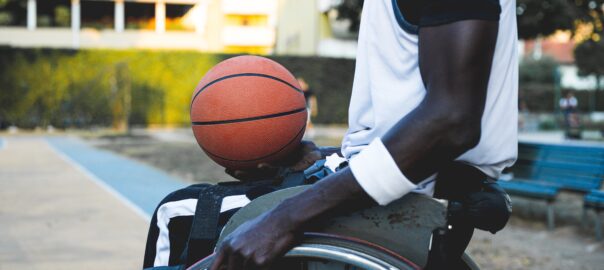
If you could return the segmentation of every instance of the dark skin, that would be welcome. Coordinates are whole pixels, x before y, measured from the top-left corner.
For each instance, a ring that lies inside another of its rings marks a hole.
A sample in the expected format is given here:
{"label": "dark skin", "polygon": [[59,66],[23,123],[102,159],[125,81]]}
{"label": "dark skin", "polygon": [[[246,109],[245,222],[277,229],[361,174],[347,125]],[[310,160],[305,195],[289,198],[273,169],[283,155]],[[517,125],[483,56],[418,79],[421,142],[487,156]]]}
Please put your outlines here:
{"label": "dark skin", "polygon": [[[476,145],[480,138],[481,121],[485,104],[488,83],[498,30],[498,22],[475,20],[466,20],[438,26],[419,28],[419,58],[420,70],[427,92],[421,104],[389,130],[382,140],[388,150],[405,176],[414,183],[418,183],[427,177],[437,172],[442,165],[453,160]],[[245,223],[227,237],[218,250],[211,270],[226,269],[252,269],[269,267],[273,261],[283,255],[301,239],[302,233],[315,220],[327,214],[335,214],[334,209],[350,203],[360,205],[373,201],[363,190],[354,177],[350,169],[343,169],[312,185],[309,189],[287,200],[260,216]]]}

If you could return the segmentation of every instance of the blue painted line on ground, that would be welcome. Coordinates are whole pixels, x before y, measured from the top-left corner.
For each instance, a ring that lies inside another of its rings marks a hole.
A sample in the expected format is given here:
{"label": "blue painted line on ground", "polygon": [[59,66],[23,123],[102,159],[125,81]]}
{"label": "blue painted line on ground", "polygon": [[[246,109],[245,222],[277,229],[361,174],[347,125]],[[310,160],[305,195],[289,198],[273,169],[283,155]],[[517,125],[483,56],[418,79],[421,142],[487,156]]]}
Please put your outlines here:
{"label": "blue painted line on ground", "polygon": [[5,143],[3,139],[4,138],[0,138],[0,150],[1,150],[5,147]]}
{"label": "blue painted line on ground", "polygon": [[95,148],[78,139],[61,137],[59,138],[47,138],[47,140],[53,147],[84,168],[143,211],[150,216],[159,202],[168,194],[173,191],[186,186],[187,184],[175,178],[156,168],[111,152]]}

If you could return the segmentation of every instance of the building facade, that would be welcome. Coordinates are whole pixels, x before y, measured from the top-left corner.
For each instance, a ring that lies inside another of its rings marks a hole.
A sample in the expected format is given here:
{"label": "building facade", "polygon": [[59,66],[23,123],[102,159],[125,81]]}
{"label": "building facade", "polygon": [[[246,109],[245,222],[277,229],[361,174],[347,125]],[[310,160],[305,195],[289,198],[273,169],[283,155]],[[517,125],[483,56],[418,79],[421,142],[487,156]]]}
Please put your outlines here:
{"label": "building facade", "polygon": [[[0,27],[0,44],[18,47],[90,48],[112,48],[187,49],[214,52],[245,52],[265,54],[271,52],[275,45],[277,8],[278,0],[94,0],[111,3],[114,7],[113,14],[113,28],[106,29],[82,28],[82,4],[93,0],[72,0],[69,8],[71,19],[70,27],[37,27],[37,5],[39,0],[27,0],[27,20],[26,27]],[[154,29],[126,29],[126,20],[129,10],[126,9],[126,3],[144,3],[154,5],[154,16],[150,21],[154,22]],[[166,8],[170,5],[190,5],[189,11],[180,18],[180,22],[193,31],[172,31],[166,29]]]}

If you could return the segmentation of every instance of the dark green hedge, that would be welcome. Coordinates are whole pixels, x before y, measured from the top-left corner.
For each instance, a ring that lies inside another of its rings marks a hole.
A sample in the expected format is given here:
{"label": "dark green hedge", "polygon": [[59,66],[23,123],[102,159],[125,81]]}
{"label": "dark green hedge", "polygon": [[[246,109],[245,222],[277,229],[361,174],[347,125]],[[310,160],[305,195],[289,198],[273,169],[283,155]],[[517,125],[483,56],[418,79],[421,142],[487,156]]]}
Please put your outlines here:
{"label": "dark green hedge", "polygon": [[[520,101],[526,105],[529,111],[536,112],[553,112],[558,108],[559,97],[555,97],[555,91],[556,71],[559,65],[554,59],[546,57],[536,60],[528,57],[522,60],[519,67],[519,95]],[[573,89],[560,89],[560,95],[563,96],[570,91],[574,93],[579,103],[578,111],[587,112],[591,110],[590,106],[593,102],[596,111],[600,111],[604,110],[604,93],[601,91],[576,91]]]}
{"label": "dark green hedge", "polygon": [[[76,50],[38,49],[23,49],[0,47],[0,126],[12,124],[22,127],[31,127],[51,125],[58,127],[80,127],[116,125],[129,112],[129,123],[136,125],[187,125],[189,121],[189,106],[192,90],[210,67],[234,55],[210,54],[188,51],[112,50]],[[346,123],[348,106],[354,73],[354,60],[312,57],[271,57],[281,63],[295,75],[304,77],[317,94],[320,112],[315,121],[323,124]]]}
{"label": "dark green hedge", "polygon": [[[559,100],[555,100],[553,86],[545,84],[527,83],[521,85],[519,91],[519,97],[521,101],[524,101],[527,107],[530,112],[539,112],[541,113],[554,112],[557,108]],[[581,112],[590,112],[591,110],[590,105],[593,101],[596,111],[604,111],[604,91],[579,91],[571,89],[561,89],[561,95],[564,96],[569,90],[573,92],[578,101],[578,110]]]}

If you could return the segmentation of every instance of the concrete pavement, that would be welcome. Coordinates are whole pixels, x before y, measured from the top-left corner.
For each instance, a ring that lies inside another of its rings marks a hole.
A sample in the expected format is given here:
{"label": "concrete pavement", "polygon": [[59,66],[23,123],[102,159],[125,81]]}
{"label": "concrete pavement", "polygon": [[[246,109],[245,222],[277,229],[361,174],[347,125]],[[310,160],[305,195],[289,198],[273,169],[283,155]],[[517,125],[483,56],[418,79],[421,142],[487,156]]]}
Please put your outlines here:
{"label": "concrete pavement", "polygon": [[27,269],[58,269],[62,270],[77,269],[141,269],[148,223],[145,217],[136,213],[115,196],[91,180],[91,176],[76,166],[51,147],[45,139],[40,137],[4,137],[0,152],[0,270]]}

